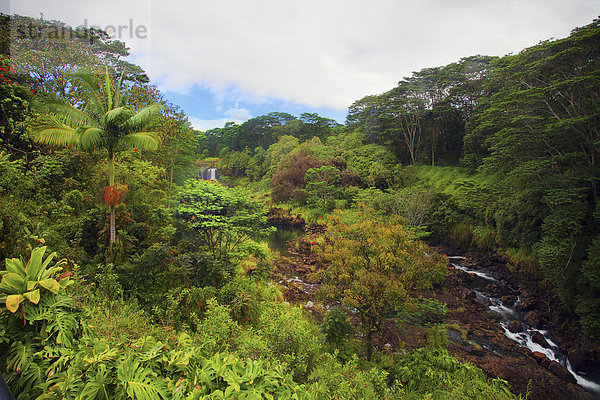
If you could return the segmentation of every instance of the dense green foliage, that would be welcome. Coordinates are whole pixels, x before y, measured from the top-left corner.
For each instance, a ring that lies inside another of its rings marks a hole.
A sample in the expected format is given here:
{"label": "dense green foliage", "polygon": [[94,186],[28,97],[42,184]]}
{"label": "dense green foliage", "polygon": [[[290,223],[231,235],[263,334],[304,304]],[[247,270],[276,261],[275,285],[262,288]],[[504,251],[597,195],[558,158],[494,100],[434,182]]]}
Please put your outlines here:
{"label": "dense green foliage", "polygon": [[[480,369],[458,361],[443,348],[449,340],[442,323],[448,308],[435,300],[412,295],[441,287],[448,259],[429,251],[419,237],[449,238],[462,247],[505,252],[520,279],[543,280],[592,339],[600,337],[600,218],[598,195],[600,28],[597,20],[564,39],[548,41],[507,57],[472,56],[449,65],[417,71],[386,93],[361,98],[350,107],[346,126],[315,114],[273,113],[206,132],[194,132],[183,111],[165,101],[140,68],[122,61],[128,49],[104,33],[92,31],[92,46],[83,46],[77,35],[55,39],[41,35],[33,53],[26,42],[17,42],[15,57],[0,59],[0,258],[5,261],[0,290],[0,367],[18,398],[182,398],[412,399],[513,398],[504,381],[487,379]],[[299,307],[285,303],[273,269],[278,257],[265,243],[274,228],[268,226],[268,209],[277,203],[310,224],[310,244],[301,250],[315,259],[307,278],[319,283],[321,297],[339,303],[327,313],[317,304],[324,317],[320,326]],[[383,333],[383,320],[393,318],[400,329],[408,323],[429,331],[429,346],[411,352],[383,350],[373,344]],[[198,167],[217,164],[224,182],[197,180]],[[47,29],[63,27],[62,23],[12,17],[15,22]],[[101,75],[89,75],[90,68],[100,68]],[[6,28],[0,37],[6,43]]]}

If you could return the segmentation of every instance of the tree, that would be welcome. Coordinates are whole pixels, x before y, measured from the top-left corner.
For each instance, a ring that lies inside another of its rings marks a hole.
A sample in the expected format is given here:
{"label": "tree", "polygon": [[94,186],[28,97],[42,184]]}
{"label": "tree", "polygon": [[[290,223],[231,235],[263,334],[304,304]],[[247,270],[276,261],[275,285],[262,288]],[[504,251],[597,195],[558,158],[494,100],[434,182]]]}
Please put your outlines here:
{"label": "tree", "polygon": [[273,232],[275,228],[267,227],[266,211],[261,204],[250,199],[249,193],[240,188],[227,188],[215,182],[191,179],[186,182],[176,197],[178,203],[174,209],[174,216],[181,221],[184,228],[195,232],[197,241],[204,246],[216,257],[220,260],[227,260],[233,255],[245,253],[252,240],[260,241],[266,238]]}
{"label": "tree", "polygon": [[474,166],[496,178],[502,201],[494,215],[496,227],[503,244],[534,251],[543,269],[545,277],[566,306],[572,311],[578,310],[589,334],[598,336],[597,327],[588,322],[598,314],[597,306],[588,300],[596,295],[597,287],[591,278],[589,259],[594,257],[592,241],[600,228],[598,221],[591,217],[599,201],[600,157],[600,80],[600,19],[586,26],[576,29],[566,38],[542,42],[515,55],[506,56],[494,63],[489,83],[485,89],[487,93],[473,115],[466,136],[465,158]]}
{"label": "tree", "polygon": [[123,74],[115,84],[106,66],[103,77],[87,72],[82,72],[74,75],[84,91],[89,95],[89,99],[79,108],[64,101],[46,98],[40,105],[40,109],[47,112],[33,128],[35,140],[41,143],[54,146],[72,146],[91,151],[106,150],[108,157],[108,185],[105,189],[105,204],[110,207],[110,249],[112,257],[112,248],[115,241],[115,206],[119,200],[119,186],[115,184],[115,174],[114,170],[115,154],[119,151],[127,148],[155,150],[159,147],[158,133],[145,130],[152,115],[158,113],[162,108],[162,104],[154,104],[147,106],[136,112],[124,106],[127,96],[121,92]]}
{"label": "tree", "polygon": [[335,198],[339,196],[340,190],[338,187],[341,177],[340,172],[337,168],[327,165],[316,168],[312,168],[308,169],[305,175],[306,186],[303,190],[306,195],[308,204],[323,208],[327,211],[331,211],[335,206]]}
{"label": "tree", "polygon": [[431,288],[434,283],[440,283],[446,272],[446,260],[437,253],[429,255],[427,246],[420,241],[413,240],[411,235],[403,226],[402,219],[395,217],[386,220],[370,219],[365,214],[359,223],[347,224],[341,223],[340,215],[333,216],[321,245],[315,245],[318,252],[327,265],[325,269],[316,273],[327,282],[321,286],[325,297],[338,299],[346,306],[356,309],[361,321],[368,357],[372,355],[374,335],[380,332],[383,319],[403,302],[408,299],[408,291],[415,288],[424,289]]}

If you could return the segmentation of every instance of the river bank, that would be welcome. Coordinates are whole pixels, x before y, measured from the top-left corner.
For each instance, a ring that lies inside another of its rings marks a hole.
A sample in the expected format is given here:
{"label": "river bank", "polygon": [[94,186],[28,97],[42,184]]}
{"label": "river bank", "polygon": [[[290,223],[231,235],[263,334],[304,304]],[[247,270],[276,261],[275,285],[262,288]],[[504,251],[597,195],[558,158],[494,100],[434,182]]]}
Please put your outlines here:
{"label": "river bank", "polygon": [[[413,297],[432,297],[448,305],[448,312],[444,321],[450,337],[449,351],[456,357],[479,367],[490,377],[499,377],[509,382],[512,392],[533,399],[563,398],[568,399],[592,399],[600,393],[590,394],[594,384],[585,391],[577,381],[597,368],[597,349],[573,336],[574,331],[564,322],[566,317],[552,299],[518,281],[509,271],[504,260],[497,255],[472,252],[463,252],[450,246],[437,244],[432,246],[432,250],[451,256],[450,261],[455,265],[442,286],[431,292],[411,293]],[[319,261],[311,251],[311,239],[309,234],[294,239],[289,243],[286,255],[276,260],[275,276],[282,287],[286,301],[303,306],[318,322],[334,304],[319,304],[316,298],[320,283],[312,280],[311,273],[320,268]],[[428,330],[420,327],[405,326],[399,331],[394,320],[390,319],[383,324],[383,331],[376,339],[377,347],[392,353],[404,353],[427,343]],[[535,334],[540,351],[534,352],[517,340],[517,335],[531,328],[545,333],[546,339]],[[574,376],[565,365],[565,361],[550,355],[550,344],[544,342],[549,342],[560,350],[578,375]],[[519,319],[515,317],[513,325],[514,334],[506,329],[511,318],[500,312],[502,307],[513,307]],[[487,275],[489,282],[479,281],[476,272]],[[501,304],[491,304],[498,299],[503,299]],[[516,327],[517,323],[521,325],[522,330]]]}

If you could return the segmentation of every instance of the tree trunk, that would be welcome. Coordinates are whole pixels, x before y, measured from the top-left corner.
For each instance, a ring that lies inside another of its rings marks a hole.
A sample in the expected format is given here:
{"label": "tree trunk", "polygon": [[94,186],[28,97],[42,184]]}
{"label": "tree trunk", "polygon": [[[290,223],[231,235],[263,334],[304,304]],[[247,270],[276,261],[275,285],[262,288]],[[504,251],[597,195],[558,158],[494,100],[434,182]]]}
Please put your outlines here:
{"label": "tree trunk", "polygon": [[115,219],[115,206],[111,206],[110,209],[110,221],[109,219],[110,225],[110,240],[111,256],[112,254],[112,250],[113,244],[116,240]]}
{"label": "tree trunk", "polygon": [[[113,245],[115,241],[116,234],[115,229],[115,206],[111,204],[110,208],[109,227],[110,234],[109,241],[109,251],[111,262],[113,261]],[[109,148],[109,186],[114,185],[114,152]]]}

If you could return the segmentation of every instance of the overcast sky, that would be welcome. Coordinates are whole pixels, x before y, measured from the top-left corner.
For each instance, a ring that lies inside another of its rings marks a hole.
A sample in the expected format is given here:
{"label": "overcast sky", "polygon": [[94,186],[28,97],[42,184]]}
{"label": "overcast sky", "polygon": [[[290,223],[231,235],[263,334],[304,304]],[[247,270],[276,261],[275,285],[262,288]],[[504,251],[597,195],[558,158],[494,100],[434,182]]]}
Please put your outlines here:
{"label": "overcast sky", "polygon": [[202,130],[222,125],[229,120],[238,122],[273,111],[284,111],[297,115],[303,112],[316,112],[343,122],[348,106],[366,95],[384,92],[395,86],[399,80],[422,68],[444,65],[474,54],[500,55],[517,52],[542,40],[567,36],[572,28],[588,24],[600,14],[600,0],[270,0],[201,0],[197,1],[87,0],[15,0],[3,6],[3,12],[60,20],[74,26],[87,24],[107,28],[131,48],[130,60],[142,66],[168,99],[182,107],[196,128]]}

